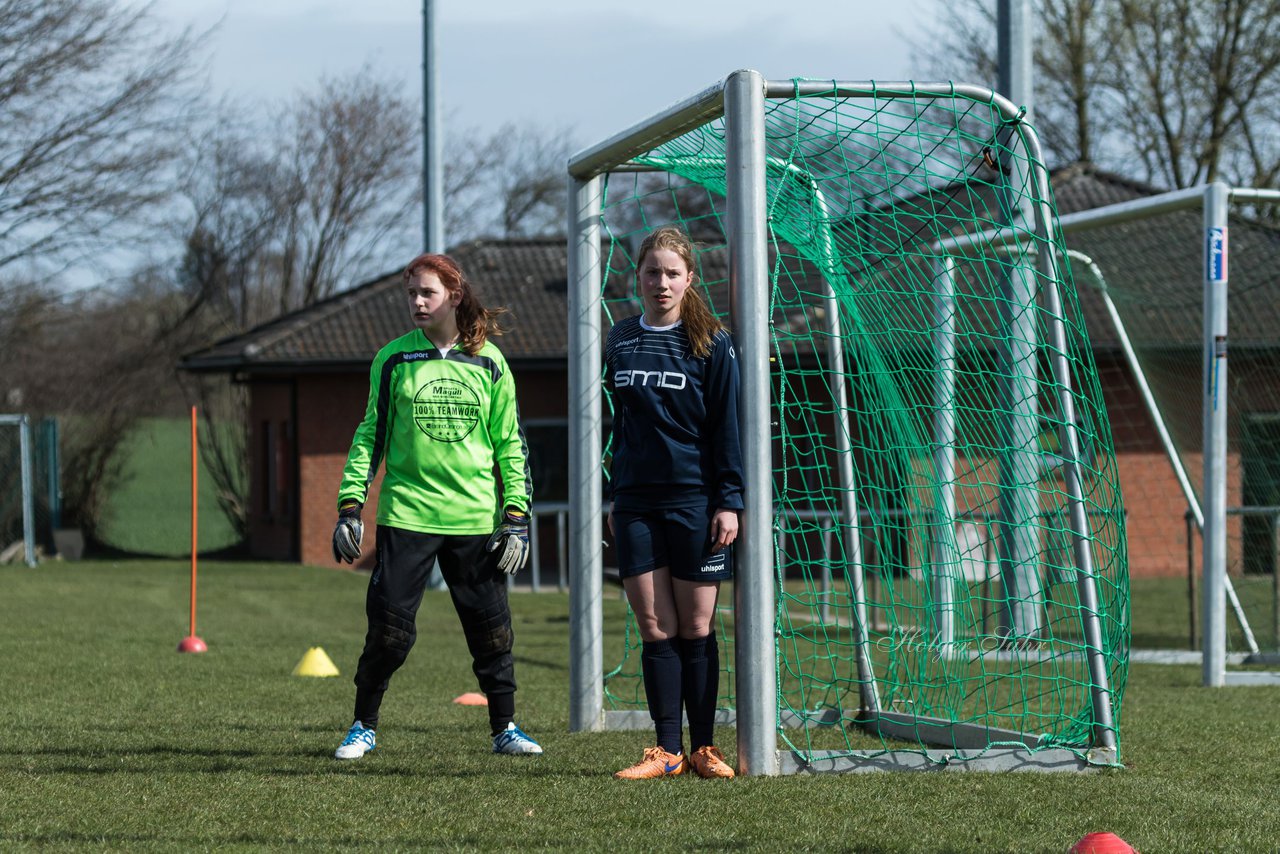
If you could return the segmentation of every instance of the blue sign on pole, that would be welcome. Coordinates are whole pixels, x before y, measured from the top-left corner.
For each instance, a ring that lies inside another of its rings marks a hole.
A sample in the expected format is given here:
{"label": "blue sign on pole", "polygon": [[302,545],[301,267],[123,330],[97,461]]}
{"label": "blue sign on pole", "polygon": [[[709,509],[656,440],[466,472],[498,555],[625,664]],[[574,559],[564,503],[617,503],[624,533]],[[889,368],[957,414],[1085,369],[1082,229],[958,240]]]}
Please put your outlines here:
{"label": "blue sign on pole", "polygon": [[1206,264],[1207,266],[1206,277],[1209,282],[1216,283],[1222,283],[1227,281],[1227,262],[1228,240],[1226,227],[1209,227],[1207,231]]}

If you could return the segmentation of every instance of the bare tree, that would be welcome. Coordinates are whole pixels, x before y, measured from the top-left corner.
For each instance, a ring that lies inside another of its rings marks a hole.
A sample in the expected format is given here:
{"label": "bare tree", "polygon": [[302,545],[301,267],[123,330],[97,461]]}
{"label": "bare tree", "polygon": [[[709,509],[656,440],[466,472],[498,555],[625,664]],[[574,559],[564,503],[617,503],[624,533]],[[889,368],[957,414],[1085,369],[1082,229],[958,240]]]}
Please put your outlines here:
{"label": "bare tree", "polygon": [[16,262],[64,264],[109,242],[133,241],[146,232],[138,224],[154,214],[173,188],[169,166],[175,157],[177,137],[191,105],[191,56],[199,41],[188,33],[174,37],[165,33],[146,7],[132,8],[113,0],[0,0],[0,270]]}
{"label": "bare tree", "polygon": [[[1114,54],[1114,41],[1106,31],[1107,17],[1096,0],[1038,0],[1040,30],[1034,48],[1035,104],[1022,106],[1033,107],[1035,124],[1049,155],[1065,161],[1093,161],[1097,153],[1099,104],[1107,97],[1106,77]],[[996,4],[990,0],[962,0],[944,5],[934,27],[929,28],[913,50],[916,60],[932,76],[995,86],[998,77]]]}
{"label": "bare tree", "polygon": [[567,179],[567,160],[574,149],[573,134],[564,128],[546,128],[508,123],[487,135],[472,129],[446,136],[445,201],[446,227],[450,242],[480,237],[540,237],[564,234],[565,206]]}
{"label": "bare tree", "polygon": [[101,527],[105,500],[120,483],[122,458],[116,453],[140,418],[164,410],[163,401],[176,401],[175,364],[160,345],[156,333],[165,312],[181,310],[171,295],[152,290],[84,291],[64,302],[40,287],[26,287],[0,298],[0,340],[5,341],[6,395],[24,411],[41,416],[59,416],[61,427],[61,470],[66,524],[82,527],[91,539]]}
{"label": "bare tree", "polygon": [[[1035,64],[1036,116],[1049,156],[1061,161],[1090,161],[1170,187],[1186,187],[1217,178],[1260,186],[1272,185],[1280,172],[1280,31],[1280,0],[1065,0],[1039,0]],[[960,0],[947,6],[937,26],[924,33],[916,51],[934,74],[994,82],[996,53],[994,7],[990,0]]]}
{"label": "bare tree", "polygon": [[1117,42],[1109,36],[1106,17],[1098,12],[1102,4],[1094,0],[1044,0],[1043,24],[1044,33],[1036,52],[1038,75],[1035,85],[1044,96],[1036,96],[1037,126],[1044,130],[1046,145],[1065,160],[1092,162],[1096,157],[1094,113],[1106,108],[1101,102],[1108,97],[1107,76],[1117,60]]}
{"label": "bare tree", "polygon": [[1117,93],[1123,106],[1119,125],[1138,141],[1137,152],[1150,176],[1176,188],[1224,178],[1234,182],[1267,185],[1280,169],[1280,148],[1273,141],[1279,126],[1265,121],[1280,93],[1280,0],[1162,0],[1158,2],[1122,0],[1113,16],[1122,49],[1117,51]]}
{"label": "bare tree", "polygon": [[231,525],[240,540],[248,536],[249,508],[248,490],[249,482],[248,425],[249,397],[248,388],[243,384],[234,382],[228,375],[200,374],[181,377],[181,383],[188,397],[197,407],[201,425],[198,439],[201,464],[214,487],[216,500],[224,517]]}
{"label": "bare tree", "polygon": [[276,111],[287,117],[283,123],[245,121],[243,108],[224,104],[205,133],[191,145],[185,192],[191,211],[182,236],[185,249],[179,282],[192,299],[192,307],[210,307],[226,315],[232,333],[324,298],[369,272],[367,266],[393,254],[399,260],[419,231],[416,220],[419,193],[417,113],[392,84],[377,79],[366,69],[347,77],[323,82],[317,90]]}
{"label": "bare tree", "polygon": [[146,7],[117,0],[0,0],[0,319],[7,402],[34,414],[63,416],[63,475],[69,520],[84,525],[91,536],[100,520],[102,500],[120,476],[115,451],[140,413],[150,411],[157,398],[150,330],[156,304],[102,288],[79,286],[73,297],[49,287],[49,275],[76,263],[104,274],[103,250],[150,241],[172,195],[182,130],[198,97],[193,60],[201,41],[189,32],[174,36]]}
{"label": "bare tree", "polygon": [[417,155],[419,149],[418,112],[399,92],[399,87],[378,80],[366,69],[347,77],[323,82],[317,94],[304,96],[290,114],[276,190],[283,214],[278,237],[281,312],[315,302],[347,284],[350,274],[364,271],[370,259],[385,251],[382,241],[400,228],[400,235],[419,231],[415,222],[406,230],[410,213],[417,211],[421,192]]}
{"label": "bare tree", "polygon": [[276,267],[267,260],[277,254],[273,247],[284,211],[276,195],[280,170],[278,153],[265,146],[261,136],[233,105],[225,104],[214,112],[213,127],[191,143],[184,193],[193,214],[179,236],[185,246],[178,274],[179,289],[189,295],[188,309],[181,323],[200,312],[221,320],[222,335],[249,328],[257,319],[273,316],[279,303],[279,286],[272,280]]}
{"label": "bare tree", "polygon": [[46,358],[39,345],[42,331],[58,304],[52,295],[39,287],[37,282],[22,278],[13,280],[9,289],[0,291],[0,363],[5,366],[3,387],[0,387],[0,404],[8,411],[24,411],[29,407],[28,376],[34,366]]}

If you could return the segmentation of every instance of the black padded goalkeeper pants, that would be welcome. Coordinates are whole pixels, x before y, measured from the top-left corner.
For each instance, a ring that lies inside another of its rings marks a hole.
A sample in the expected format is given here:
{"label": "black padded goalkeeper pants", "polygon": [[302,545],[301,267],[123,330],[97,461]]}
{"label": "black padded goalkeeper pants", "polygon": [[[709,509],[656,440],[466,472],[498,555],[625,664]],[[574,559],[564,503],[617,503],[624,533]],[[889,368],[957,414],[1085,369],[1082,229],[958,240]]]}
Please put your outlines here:
{"label": "black padded goalkeeper pants", "polygon": [[513,718],[515,684],[512,653],[513,633],[505,576],[497,567],[495,556],[486,551],[487,535],[453,536],[426,534],[378,525],[375,566],[366,593],[367,634],[355,675],[356,697],[355,718],[375,729],[380,706],[391,676],[403,664],[416,640],[416,617],[434,559],[438,561],[462,627],[480,689],[488,696],[492,729],[497,731]]}

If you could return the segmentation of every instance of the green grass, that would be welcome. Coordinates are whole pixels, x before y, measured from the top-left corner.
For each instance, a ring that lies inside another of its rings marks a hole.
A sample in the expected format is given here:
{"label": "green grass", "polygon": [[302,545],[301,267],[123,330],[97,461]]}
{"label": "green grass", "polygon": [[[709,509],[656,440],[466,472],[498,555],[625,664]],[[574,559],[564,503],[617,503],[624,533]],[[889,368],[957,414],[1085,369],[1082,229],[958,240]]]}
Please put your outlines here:
{"label": "green grass", "polygon": [[[1167,578],[1139,578],[1130,580],[1132,648],[1137,649],[1190,649],[1189,604],[1186,580],[1184,576]],[[1276,650],[1278,636],[1273,617],[1273,595],[1272,578],[1268,576],[1233,576],[1233,583],[1260,650]],[[1248,647],[1233,610],[1228,606],[1226,618],[1227,651],[1246,652]],[[1196,588],[1196,651],[1200,648],[1203,599],[1198,578]]]}
{"label": "green grass", "polygon": [[[359,762],[339,764],[330,755],[350,717],[353,667],[362,642],[365,576],[336,570],[256,563],[201,565],[198,632],[210,645],[205,655],[178,655],[174,648],[187,631],[188,567],[180,561],[89,562],[0,569],[0,660],[4,661],[6,724],[0,737],[0,849],[234,850],[367,848],[371,850],[551,848],[637,850],[1064,851],[1086,831],[1110,829],[1144,851],[1270,851],[1280,837],[1280,811],[1275,810],[1275,716],[1280,688],[1200,689],[1198,667],[1135,666],[1125,698],[1122,738],[1125,769],[1075,775],[928,773],[738,779],[727,782],[682,778],[633,784],[612,781],[609,772],[638,758],[645,732],[572,734],[567,731],[567,597],[557,594],[514,594],[519,720],[548,750],[541,758],[491,756],[483,710],[452,705],[452,697],[475,688],[464,643],[446,593],[428,593],[421,610],[419,645],[387,694],[378,750]],[[289,671],[313,645],[322,646],[343,672],[336,680],[293,677]],[[727,729],[718,738],[733,760],[734,735]],[[620,601],[606,594],[608,618],[617,618]]]}
{"label": "green grass", "polygon": [[[152,556],[181,556],[190,554],[191,470],[190,423],[188,419],[154,419],[145,419],[126,440],[119,453],[125,457],[123,483],[108,499],[101,534],[103,543],[124,552]],[[202,553],[214,552],[237,543],[235,532],[217,504],[215,484],[201,463],[198,480],[199,521],[197,546]]]}

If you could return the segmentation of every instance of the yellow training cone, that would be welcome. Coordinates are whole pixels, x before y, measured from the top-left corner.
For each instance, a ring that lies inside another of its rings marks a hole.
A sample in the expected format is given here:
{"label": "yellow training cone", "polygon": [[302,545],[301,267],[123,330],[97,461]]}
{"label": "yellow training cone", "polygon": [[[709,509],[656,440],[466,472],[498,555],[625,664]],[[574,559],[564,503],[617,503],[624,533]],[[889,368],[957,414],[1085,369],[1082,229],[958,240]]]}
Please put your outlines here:
{"label": "yellow training cone", "polygon": [[292,672],[293,676],[322,677],[331,677],[340,675],[339,671],[323,649],[317,646],[309,649],[296,666]]}

